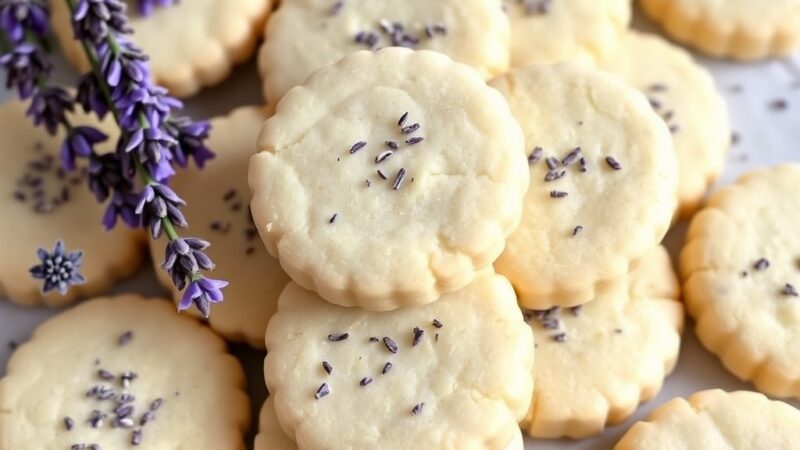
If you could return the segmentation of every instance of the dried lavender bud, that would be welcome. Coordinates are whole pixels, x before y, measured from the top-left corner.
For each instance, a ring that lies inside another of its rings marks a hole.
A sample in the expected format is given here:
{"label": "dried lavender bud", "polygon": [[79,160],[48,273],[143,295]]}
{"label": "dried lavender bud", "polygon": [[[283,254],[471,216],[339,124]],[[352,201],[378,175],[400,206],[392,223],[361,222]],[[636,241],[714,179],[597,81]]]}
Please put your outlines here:
{"label": "dried lavender bud", "polygon": [[331,364],[326,361],[323,361],[322,364],[323,369],[328,375],[332,374],[333,368]]}
{"label": "dried lavender bud", "polygon": [[389,337],[383,337],[383,342],[387,349],[392,353],[396,353],[400,350],[394,340]]}
{"label": "dried lavender bud", "polygon": [[330,390],[327,384],[326,383],[322,383],[318,389],[315,394],[315,399],[319,400],[320,399],[330,394]]}
{"label": "dried lavender bud", "polygon": [[757,271],[763,271],[769,268],[770,266],[770,261],[765,258],[760,258],[753,264],[753,268]]}
{"label": "dried lavender bud", "polygon": [[84,284],[86,280],[80,272],[82,261],[83,253],[79,251],[75,252],[65,252],[63,242],[60,240],[56,242],[53,252],[49,253],[44,249],[37,249],[37,255],[41,262],[41,264],[31,267],[30,272],[33,278],[45,281],[41,292],[46,293],[52,290],[58,290],[61,295],[66,295],[70,286]]}
{"label": "dried lavender bud", "polygon": [[411,415],[414,416],[421,414],[423,411],[425,404],[426,403],[422,402],[417,404],[413,407],[411,411]]}
{"label": "dried lavender bud", "polygon": [[424,330],[423,330],[418,327],[414,327],[413,332],[413,337],[412,346],[415,346],[419,344],[422,340],[424,336]]}
{"label": "dried lavender bud", "polygon": [[787,283],[787,285],[786,283],[782,292],[784,296],[795,297],[796,297],[800,296],[796,287],[791,284]]}

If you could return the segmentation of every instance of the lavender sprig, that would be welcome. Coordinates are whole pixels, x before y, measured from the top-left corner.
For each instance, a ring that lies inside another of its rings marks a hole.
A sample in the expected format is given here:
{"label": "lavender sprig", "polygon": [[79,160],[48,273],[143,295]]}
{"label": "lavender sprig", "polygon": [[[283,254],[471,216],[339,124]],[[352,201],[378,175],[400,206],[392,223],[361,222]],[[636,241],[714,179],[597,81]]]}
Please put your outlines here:
{"label": "lavender sprig", "polygon": [[[93,156],[90,168],[90,185],[98,198],[113,197],[104,221],[107,227],[114,225],[118,216],[128,222],[132,212],[156,240],[164,233],[168,240],[163,268],[169,273],[177,289],[186,290],[177,308],[184,310],[194,304],[206,318],[209,314],[210,304],[223,301],[222,289],[228,282],[205,278],[201,272],[214,269],[214,264],[203,251],[211,244],[204,240],[179,236],[175,228],[187,228],[188,224],[180,209],[186,203],[166,184],[174,173],[173,163],[185,168],[190,157],[201,168],[214,154],[203,144],[211,128],[206,122],[195,123],[187,118],[172,118],[173,111],[182,108],[182,103],[168,95],[166,90],[150,82],[146,56],[123,35],[131,32],[125,14],[125,5],[118,0],[66,0],[71,9],[75,36],[81,42],[92,67],[92,72],[81,79],[78,99],[84,110],[93,112],[101,117],[111,111],[122,132],[114,158]],[[138,175],[144,187],[138,196],[132,193],[132,178]]]}

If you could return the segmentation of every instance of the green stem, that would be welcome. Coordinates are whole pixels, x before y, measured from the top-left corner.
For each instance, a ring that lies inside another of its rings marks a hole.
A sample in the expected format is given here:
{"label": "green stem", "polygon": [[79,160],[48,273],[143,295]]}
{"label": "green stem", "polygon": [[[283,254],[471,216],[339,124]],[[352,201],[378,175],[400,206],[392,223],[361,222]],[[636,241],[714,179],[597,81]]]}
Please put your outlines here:
{"label": "green stem", "polygon": [[[87,42],[81,40],[84,51],[90,63],[93,72],[97,78],[102,93],[105,98],[110,110],[113,114],[117,123],[119,123],[119,112],[114,104],[112,100],[110,89],[102,77],[99,60],[95,51]],[[157,184],[157,183],[145,166],[137,158],[133,158],[135,168],[144,186]],[[162,229],[169,241],[174,241],[180,238],[173,223],[168,218],[161,218]],[[106,39],[112,52],[118,56],[122,50],[117,40],[112,34],[108,34]],[[151,125],[145,116],[141,112],[138,119],[142,129],[149,129]],[[71,14],[74,14],[74,0],[65,0],[70,10]],[[191,273],[191,281],[197,281],[203,277],[198,273]]]}

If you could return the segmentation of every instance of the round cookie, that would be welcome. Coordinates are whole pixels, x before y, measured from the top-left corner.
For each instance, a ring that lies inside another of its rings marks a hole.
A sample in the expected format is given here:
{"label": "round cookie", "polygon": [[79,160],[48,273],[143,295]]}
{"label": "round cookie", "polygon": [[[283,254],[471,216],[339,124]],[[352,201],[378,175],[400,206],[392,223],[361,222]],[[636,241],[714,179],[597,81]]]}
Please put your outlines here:
{"label": "round cookie", "polygon": [[307,450],[324,449],[380,448],[386,450],[412,448],[502,449],[519,434],[518,422],[528,409],[532,392],[533,339],[531,330],[523,321],[511,286],[504,277],[485,272],[465,289],[445,295],[433,304],[387,312],[373,312],[330,304],[293,283],[289,284],[279,300],[278,311],[268,325],[266,337],[268,353],[265,363],[267,385],[274,398],[277,416],[285,432]]}
{"label": "round cookie", "polygon": [[565,62],[577,62],[592,65],[600,57],[615,47],[619,35],[628,27],[631,17],[631,0],[503,0],[503,8],[507,12],[511,25],[512,34],[511,45],[511,67],[520,67],[532,64],[549,64]]}
{"label": "round cookie", "polygon": [[[249,191],[246,177],[249,158],[255,151],[255,143],[265,118],[264,112],[257,107],[244,107],[233,111],[230,115],[212,120],[211,134],[207,144],[217,155],[202,170],[192,167],[179,172],[172,180],[172,187],[181,194],[187,204],[182,210],[191,226],[208,236],[212,244],[207,253],[216,265],[214,275],[231,283],[225,290],[225,301],[215,307],[209,321],[212,328],[223,336],[234,341],[243,341],[254,347],[263,348],[266,325],[275,310],[278,298],[289,279],[276,260],[268,254],[260,241],[248,207]],[[174,300],[179,302],[182,293],[176,290],[168,274],[159,268],[164,259],[166,240],[150,241],[151,254],[159,282],[172,291]]]}
{"label": "round cookie", "polygon": [[573,306],[590,301],[605,284],[628,273],[630,264],[656,246],[667,232],[676,206],[677,166],[669,131],[661,118],[653,112],[645,97],[611,75],[565,64],[552,66],[531,66],[515,70],[489,82],[509,100],[512,111],[522,125],[529,153],[530,187],[526,195],[522,223],[508,239],[505,251],[495,265],[497,272],[510,278],[524,307],[540,310],[556,306]]}
{"label": "round cookie", "polygon": [[723,97],[716,91],[713,79],[707,69],[696,63],[688,52],[667,42],[658,36],[631,31],[621,37],[619,46],[599,63],[600,68],[618,75],[624,80],[644,93],[649,99],[654,110],[664,119],[671,131],[679,167],[678,201],[680,218],[688,218],[699,209],[709,186],[715,182],[722,172],[726,153],[730,145],[731,133],[727,108]]}
{"label": "round cookie", "polygon": [[222,450],[245,450],[243,437],[249,423],[248,400],[243,388],[244,376],[240,365],[226,350],[225,342],[196,320],[177,315],[172,304],[165,301],[129,295],[88,301],[49,320],[38,328],[30,341],[19,348],[9,362],[6,377],[0,381],[0,447],[7,449],[113,449],[132,448],[169,450],[211,448]]}
{"label": "round cookie", "polygon": [[601,433],[606,425],[616,425],[628,419],[640,403],[654,398],[660,390],[665,377],[674,367],[678,357],[683,319],[683,307],[679,300],[680,294],[679,284],[666,249],[660,246],[644,257],[631,273],[612,283],[608,290],[587,304],[566,310],[555,309],[525,312],[525,317],[533,329],[536,346],[536,363],[533,369],[535,389],[531,408],[521,427],[532,436],[542,438],[584,438]]}
{"label": "round cookie", "polygon": [[677,398],[656,409],[646,421],[635,424],[616,446],[614,450],[683,450],[706,449],[795,449],[800,439],[800,412],[788,404],[778,401],[772,401],[763,395],[754,392],[740,391],[730,393],[719,390],[708,390],[693,394],[687,399]]}
{"label": "round cookie", "polygon": [[446,54],[456,61],[473,66],[487,78],[506,72],[509,66],[510,26],[500,7],[500,0],[405,0],[401,2],[392,2],[368,0],[284,0],[270,19],[266,31],[266,39],[259,52],[259,67],[263,82],[264,95],[273,108],[288,90],[302,83],[317,69],[336,62],[343,56],[359,50],[398,46],[438,51]]}
{"label": "round cookie", "polygon": [[641,0],[642,9],[653,20],[659,23],[673,39],[716,57],[728,57],[740,60],[753,60],[776,56],[784,56],[800,48],[800,0],[770,0],[764,1],[742,0]]}
{"label": "round cookie", "polygon": [[[102,230],[102,220],[106,206],[98,203],[86,186],[85,166],[69,174],[62,171],[59,155],[64,136],[61,129],[54,138],[43,129],[34,126],[26,115],[27,105],[13,100],[0,106],[0,136],[3,136],[0,150],[3,154],[3,162],[0,166],[0,216],[4,218],[1,233],[5,236],[0,264],[0,296],[19,304],[58,306],[66,305],[81,297],[96,295],[110,288],[115,281],[136,271],[142,259],[143,233],[120,224],[111,231]],[[62,240],[67,251],[80,251],[84,253],[81,271],[86,280],[85,284],[74,286],[63,296],[58,291],[42,292],[43,282],[32,277],[29,270],[40,262],[36,250],[43,248],[50,251],[58,240]],[[93,117],[77,113],[75,122],[98,128],[112,137],[98,149],[113,149],[115,128],[111,121],[99,122]]]}
{"label": "round cookie", "polygon": [[333,303],[379,311],[433,302],[441,295],[464,287],[501,254],[506,238],[518,225],[528,178],[522,133],[502,96],[488,87],[477,72],[436,52],[388,48],[375,52],[359,51],[317,72],[301,87],[294,89],[283,99],[274,116],[267,121],[259,139],[260,152],[251,159],[249,175],[254,220],[270,253],[277,257],[293,280]]}
{"label": "round cookie", "polygon": [[[253,54],[273,4],[272,0],[188,0],[174,3],[168,7],[156,8],[150,16],[145,17],[138,15],[134,8],[129,8],[130,26],[135,33],[130,36],[149,58],[149,65],[152,77],[156,83],[168,89],[173,96],[186,97],[194,95],[204,87],[213,86],[226,79],[235,65],[244,61]],[[89,70],[89,65],[80,42],[74,40],[69,11],[66,1],[55,1],[51,3],[53,30],[67,59],[82,71]]]}
{"label": "round cookie", "polygon": [[733,185],[721,190],[711,197],[706,208],[699,212],[691,223],[681,255],[681,272],[687,309],[695,320],[699,339],[707,349],[720,357],[726,368],[741,379],[753,382],[758,390],[773,396],[800,396],[800,301],[800,236],[797,232],[797,222],[800,215],[800,164],[789,164],[748,173]]}
{"label": "round cookie", "polygon": [[[260,414],[260,422],[259,433],[255,438],[254,450],[298,450],[297,444],[288,437],[281,429],[276,416],[273,402],[271,397],[265,401]],[[505,450],[524,450],[524,444],[521,432],[517,432],[511,442],[505,447],[502,448]]]}

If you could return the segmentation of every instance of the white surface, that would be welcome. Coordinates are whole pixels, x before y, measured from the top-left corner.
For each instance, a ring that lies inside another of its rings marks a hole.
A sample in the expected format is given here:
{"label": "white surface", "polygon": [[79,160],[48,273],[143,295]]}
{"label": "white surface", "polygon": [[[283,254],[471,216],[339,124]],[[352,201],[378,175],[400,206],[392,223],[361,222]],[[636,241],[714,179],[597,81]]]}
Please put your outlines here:
{"label": "white surface", "polygon": [[[727,98],[734,130],[741,136],[740,143],[731,149],[725,173],[719,184],[728,184],[745,171],[786,161],[800,162],[800,54],[791,60],[745,65],[700,59],[713,72],[719,89]],[[684,338],[680,360],[675,371],[667,380],[659,396],[639,409],[634,418],[622,425],[609,429],[600,437],[583,441],[526,441],[526,448],[545,450],[577,449],[582,450],[610,449],[635,420],[643,418],[657,406],[676,396],[685,396],[702,389],[721,388],[728,390],[753,389],[751,385],[739,381],[725,371],[716,357],[710,354],[699,345],[692,331],[693,324],[689,322]],[[261,103],[260,88],[254,64],[250,62],[237,70],[235,74],[220,87],[208,90],[187,102],[189,113],[196,118],[206,118],[223,113],[236,106]],[[11,353],[9,341],[21,343],[28,339],[35,327],[58,311],[38,308],[22,308],[0,300],[0,376],[4,375],[6,363]],[[234,346],[233,350],[245,365],[250,383],[254,412],[259,407],[265,396],[261,366],[264,354],[239,346]],[[116,287],[113,292],[134,292],[146,295],[161,295],[163,291],[157,284],[150,268],[144,268],[140,274]],[[674,259],[682,243],[686,224],[678,224],[666,240]],[[776,98],[787,99],[790,108],[782,112],[773,111],[768,104]],[[74,75],[62,62],[59,66],[60,81],[74,81]],[[10,98],[9,92],[0,89],[0,102]],[[800,408],[800,401],[794,400],[792,404]]]}

